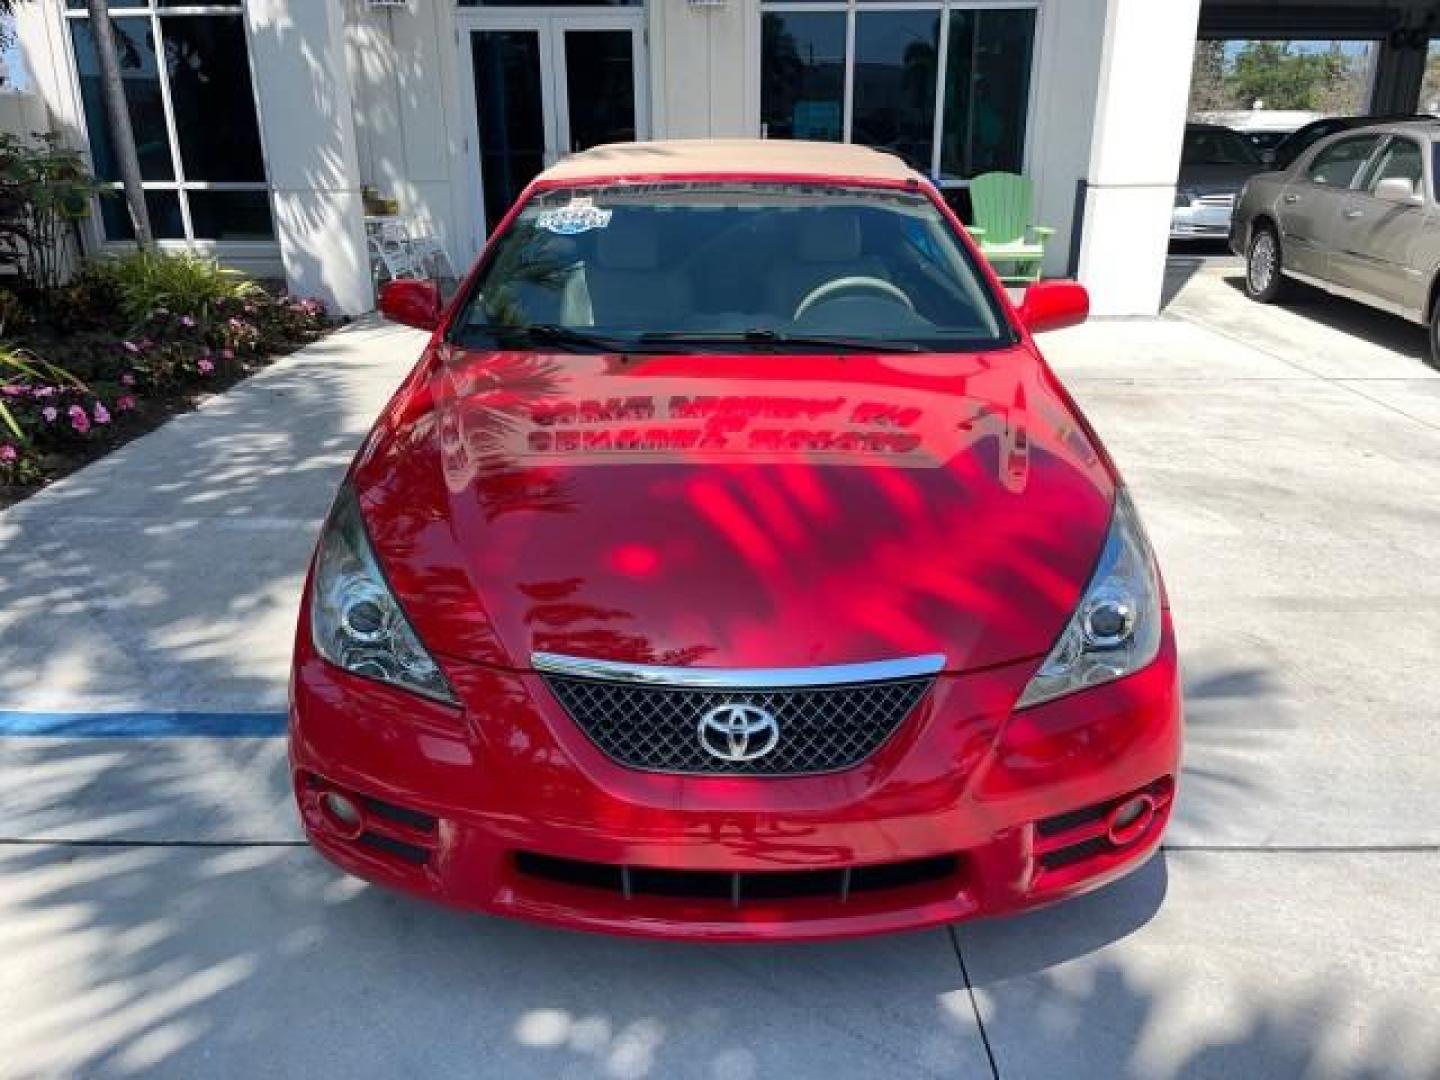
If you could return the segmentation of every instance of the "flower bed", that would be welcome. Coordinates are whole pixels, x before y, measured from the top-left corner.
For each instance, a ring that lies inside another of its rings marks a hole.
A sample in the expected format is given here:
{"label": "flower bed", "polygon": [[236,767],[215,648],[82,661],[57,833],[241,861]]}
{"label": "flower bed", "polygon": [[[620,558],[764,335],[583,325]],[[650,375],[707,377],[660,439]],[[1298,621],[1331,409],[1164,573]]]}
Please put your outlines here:
{"label": "flower bed", "polygon": [[10,504],[142,433],[322,334],[330,326],[322,302],[271,293],[204,260],[183,256],[136,255],[120,260],[90,263],[71,284],[49,297],[24,296],[0,289],[0,506]]}

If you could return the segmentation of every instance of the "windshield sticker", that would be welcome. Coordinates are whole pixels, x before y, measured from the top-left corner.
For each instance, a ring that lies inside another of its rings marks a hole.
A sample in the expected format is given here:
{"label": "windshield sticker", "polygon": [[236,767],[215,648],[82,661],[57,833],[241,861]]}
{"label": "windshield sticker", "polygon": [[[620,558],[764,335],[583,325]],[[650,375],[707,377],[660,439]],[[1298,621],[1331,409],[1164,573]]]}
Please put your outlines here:
{"label": "windshield sticker", "polygon": [[576,198],[567,206],[541,212],[536,221],[537,227],[555,234],[568,236],[608,227],[613,211],[595,207],[591,198]]}

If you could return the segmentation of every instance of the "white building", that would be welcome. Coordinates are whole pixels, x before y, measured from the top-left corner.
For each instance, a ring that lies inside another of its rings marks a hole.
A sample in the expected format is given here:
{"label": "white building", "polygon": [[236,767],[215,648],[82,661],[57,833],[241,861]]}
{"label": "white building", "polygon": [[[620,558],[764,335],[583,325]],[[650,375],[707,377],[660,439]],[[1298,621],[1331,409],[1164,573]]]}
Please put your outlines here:
{"label": "white building", "polygon": [[[1201,0],[622,0],[554,5],[515,0],[110,0],[153,226],[165,244],[206,250],[255,273],[287,277],[292,288],[354,314],[374,306],[362,221],[361,186],[374,186],[439,234],[458,266],[473,258],[502,208],[538,170],[571,150],[618,139],[762,135],[864,141],[899,152],[961,200],[967,178],[994,168],[1023,172],[1035,181],[1037,222],[1057,228],[1045,270],[1085,280],[1098,315],[1152,314],[1158,308],[1178,157]],[[116,181],[84,0],[36,0],[20,6],[18,30],[27,65],[56,130],[89,152],[99,177]],[[1339,4],[1246,0],[1205,6],[1205,18],[1227,32],[1295,36],[1297,23],[1345,19],[1345,33],[1385,36],[1375,93],[1414,105],[1428,32],[1412,41],[1393,29],[1421,25],[1434,0]],[[121,201],[108,198],[90,224],[88,244],[124,243],[129,226]],[[1362,30],[1359,8],[1375,15]]]}

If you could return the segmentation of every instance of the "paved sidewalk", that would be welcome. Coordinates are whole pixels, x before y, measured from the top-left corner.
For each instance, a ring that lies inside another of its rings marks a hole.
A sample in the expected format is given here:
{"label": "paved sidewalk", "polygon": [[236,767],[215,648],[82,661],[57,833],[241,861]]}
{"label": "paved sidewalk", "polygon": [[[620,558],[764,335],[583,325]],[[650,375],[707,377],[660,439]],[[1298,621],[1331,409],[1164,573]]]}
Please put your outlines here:
{"label": "paved sidewalk", "polygon": [[135,713],[153,734],[204,712],[243,734],[230,737],[0,737],[0,1065],[0,1077],[65,1074],[637,1076],[1440,1077],[1440,989],[1432,910],[1440,879],[1440,668],[1440,562],[1440,374],[1423,364],[1424,334],[1332,300],[1269,311],[1247,303],[1220,266],[1173,282],[1179,293],[1164,320],[1091,324],[1043,342],[1128,476],[1165,567],[1181,638],[1190,726],[1181,806],[1165,852],[1139,874],[1090,898],[1022,918],[839,945],[719,948],[609,940],[443,911],[342,878],[298,843],[279,738],[263,735],[282,710],[295,604],[306,558],[335,482],[368,423],[418,351],[422,335],[369,323],[339,333],[0,516],[0,724],[46,713],[61,730],[101,732],[104,718]]}

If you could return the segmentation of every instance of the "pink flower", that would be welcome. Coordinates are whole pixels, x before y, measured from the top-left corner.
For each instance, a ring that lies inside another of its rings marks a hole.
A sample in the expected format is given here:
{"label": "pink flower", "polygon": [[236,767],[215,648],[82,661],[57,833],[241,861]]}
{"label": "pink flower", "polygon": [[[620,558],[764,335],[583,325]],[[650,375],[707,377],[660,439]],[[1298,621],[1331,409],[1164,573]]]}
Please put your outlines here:
{"label": "pink flower", "polygon": [[46,406],[42,411],[42,415],[47,423],[53,423],[58,417],[58,410],[52,406]]}
{"label": "pink flower", "polygon": [[0,388],[0,392],[9,397],[17,397],[25,394],[25,388],[19,385],[7,384]]}
{"label": "pink flower", "polygon": [[192,328],[197,324],[194,318],[188,315],[183,315],[180,319],[181,325],[186,328]]}
{"label": "pink flower", "polygon": [[228,360],[233,360],[235,356],[234,350],[229,348],[222,349],[220,354],[223,359]]}
{"label": "pink flower", "polygon": [[123,412],[130,411],[136,408],[136,399],[131,395],[126,394],[117,399],[116,406],[118,410]]}
{"label": "pink flower", "polygon": [[93,412],[94,420],[97,425],[101,425],[108,424],[111,419],[111,415],[102,402],[97,401],[94,405]]}
{"label": "pink flower", "polygon": [[48,398],[52,396],[56,393],[56,388],[52,386],[44,386],[33,389],[32,396],[36,398]]}
{"label": "pink flower", "polygon": [[197,363],[197,368],[200,373],[208,375],[214,370],[214,363],[207,358],[202,357]]}
{"label": "pink flower", "polygon": [[8,444],[0,444],[0,463],[12,463],[18,460],[18,451],[15,446]]}
{"label": "pink flower", "polygon": [[125,350],[133,354],[137,354],[142,351],[139,345],[126,339],[122,344]]}
{"label": "pink flower", "polygon": [[135,386],[137,381],[135,375],[127,372],[121,375],[119,380],[122,385],[129,387]]}
{"label": "pink flower", "polygon": [[67,412],[71,425],[76,432],[83,435],[90,430],[91,424],[89,416],[81,405],[71,405]]}

